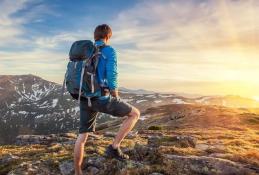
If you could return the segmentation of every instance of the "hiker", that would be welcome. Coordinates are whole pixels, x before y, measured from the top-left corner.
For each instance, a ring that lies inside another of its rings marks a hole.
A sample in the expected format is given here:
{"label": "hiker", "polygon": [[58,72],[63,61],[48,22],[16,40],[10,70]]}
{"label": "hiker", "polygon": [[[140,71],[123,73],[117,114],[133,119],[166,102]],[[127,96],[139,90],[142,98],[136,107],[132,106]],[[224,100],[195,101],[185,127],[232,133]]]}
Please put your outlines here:
{"label": "hiker", "polygon": [[89,132],[95,132],[96,119],[99,112],[109,114],[114,116],[121,117],[128,116],[123,122],[118,132],[111,145],[107,146],[105,153],[107,157],[115,158],[119,160],[129,159],[129,156],[121,151],[120,145],[125,136],[130,132],[139,118],[140,114],[139,110],[133,106],[121,100],[118,93],[118,82],[117,78],[118,74],[117,69],[117,55],[115,49],[108,44],[109,40],[112,35],[112,31],[110,27],[106,24],[101,25],[97,26],[94,32],[95,46],[100,46],[100,51],[102,54],[99,58],[99,60],[96,71],[96,77],[97,81],[100,86],[100,91],[97,92],[98,96],[87,100],[80,100],[80,119],[79,134],[77,139],[75,143],[74,152],[74,159],[75,175],[82,175],[81,165],[82,165],[84,153],[84,148]]}

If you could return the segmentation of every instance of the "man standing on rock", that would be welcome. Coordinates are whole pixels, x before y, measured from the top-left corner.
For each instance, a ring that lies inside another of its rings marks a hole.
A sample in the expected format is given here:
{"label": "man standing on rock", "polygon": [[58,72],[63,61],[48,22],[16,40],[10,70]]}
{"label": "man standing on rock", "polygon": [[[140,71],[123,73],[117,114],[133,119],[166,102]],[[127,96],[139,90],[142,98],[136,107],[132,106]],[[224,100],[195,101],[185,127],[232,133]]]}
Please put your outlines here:
{"label": "man standing on rock", "polygon": [[112,35],[112,31],[110,27],[106,24],[101,25],[97,26],[94,32],[95,45],[99,46],[103,45],[104,46],[101,50],[103,56],[100,56],[96,74],[97,74],[98,83],[100,84],[101,88],[100,96],[93,100],[92,99],[92,104],[89,108],[87,101],[80,101],[80,123],[79,134],[75,144],[74,153],[74,157],[75,175],[82,175],[81,165],[82,165],[84,153],[84,148],[89,132],[95,132],[96,118],[99,112],[109,114],[115,116],[121,117],[128,116],[123,122],[112,144],[108,146],[105,152],[106,156],[118,159],[119,160],[127,159],[130,157],[123,153],[120,148],[120,145],[125,136],[130,132],[139,118],[140,114],[139,110],[133,106],[123,101],[119,98],[117,78],[118,74],[117,69],[117,55],[115,49],[107,44]]}

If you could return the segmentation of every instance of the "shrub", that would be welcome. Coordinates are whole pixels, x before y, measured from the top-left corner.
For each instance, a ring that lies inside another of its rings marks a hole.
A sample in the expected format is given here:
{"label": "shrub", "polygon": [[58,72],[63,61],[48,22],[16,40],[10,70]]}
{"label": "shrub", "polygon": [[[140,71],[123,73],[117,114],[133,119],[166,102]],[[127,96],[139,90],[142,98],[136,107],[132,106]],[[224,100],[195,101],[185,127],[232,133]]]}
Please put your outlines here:
{"label": "shrub", "polygon": [[155,126],[150,126],[149,125],[148,130],[162,130],[162,126],[158,126],[154,125]]}

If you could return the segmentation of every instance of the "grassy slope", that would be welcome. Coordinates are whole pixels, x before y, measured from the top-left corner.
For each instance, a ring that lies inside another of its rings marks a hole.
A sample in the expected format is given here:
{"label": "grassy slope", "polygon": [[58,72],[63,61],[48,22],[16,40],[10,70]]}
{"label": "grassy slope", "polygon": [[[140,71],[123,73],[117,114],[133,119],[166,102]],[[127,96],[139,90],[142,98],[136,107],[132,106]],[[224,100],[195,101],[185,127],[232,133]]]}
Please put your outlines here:
{"label": "grassy slope", "polygon": [[[156,132],[162,132],[171,135],[189,135],[198,138],[198,143],[197,147],[201,149],[187,149],[175,150],[183,153],[182,154],[209,155],[215,153],[216,156],[239,162],[244,163],[252,164],[259,167],[259,109],[235,109],[216,106],[206,106],[184,105],[168,105],[157,108],[151,108],[143,115],[153,116],[137,125],[139,129],[145,129],[151,126],[160,126],[162,130]],[[178,119],[171,119],[175,113],[183,117]],[[175,148],[166,148],[170,150]]]}
{"label": "grassy slope", "polygon": [[[145,115],[149,118],[143,121],[139,121],[134,130],[139,130],[139,137],[132,139],[126,139],[123,143],[122,147],[133,147],[136,143],[145,144],[147,143],[147,136],[154,135],[184,135],[193,136],[198,139],[196,148],[184,148],[172,146],[160,146],[159,151],[164,154],[191,155],[203,156],[201,155],[218,157],[253,166],[259,167],[259,109],[236,109],[214,106],[177,105],[173,104],[149,109],[141,115]],[[66,145],[66,149],[58,144],[54,144],[50,146],[42,145],[16,146],[10,145],[0,147],[0,155],[11,154],[21,157],[20,159],[9,164],[9,166],[0,167],[0,174],[4,174],[14,167],[22,162],[29,161],[33,162],[39,160],[45,161],[45,167],[51,167],[53,172],[58,172],[58,166],[60,162],[72,158],[73,145]],[[101,137],[101,139],[87,141],[85,153],[89,156],[96,154],[103,155],[104,150],[107,145],[112,142],[112,138]],[[100,134],[105,131],[118,130],[117,126],[97,132]],[[147,130],[151,126],[157,126],[158,130]],[[155,163],[152,168],[156,168]],[[174,116],[180,116],[178,118]]]}

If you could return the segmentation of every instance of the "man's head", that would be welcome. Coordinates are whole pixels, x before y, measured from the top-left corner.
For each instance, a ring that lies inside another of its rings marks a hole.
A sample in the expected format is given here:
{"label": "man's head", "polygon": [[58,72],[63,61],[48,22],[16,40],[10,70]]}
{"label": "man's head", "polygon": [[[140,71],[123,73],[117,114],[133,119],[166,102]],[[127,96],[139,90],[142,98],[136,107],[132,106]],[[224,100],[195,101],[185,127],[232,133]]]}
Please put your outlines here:
{"label": "man's head", "polygon": [[103,25],[98,25],[95,29],[94,33],[94,37],[95,41],[100,40],[104,40],[105,42],[109,42],[108,41],[112,35],[112,31],[109,25],[105,24],[101,24]]}

